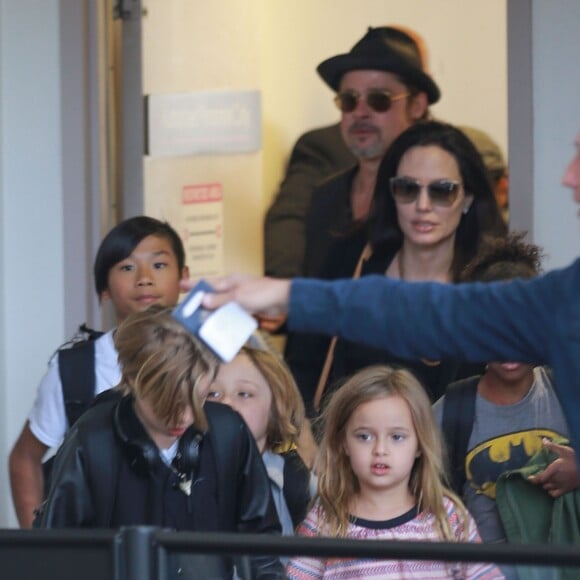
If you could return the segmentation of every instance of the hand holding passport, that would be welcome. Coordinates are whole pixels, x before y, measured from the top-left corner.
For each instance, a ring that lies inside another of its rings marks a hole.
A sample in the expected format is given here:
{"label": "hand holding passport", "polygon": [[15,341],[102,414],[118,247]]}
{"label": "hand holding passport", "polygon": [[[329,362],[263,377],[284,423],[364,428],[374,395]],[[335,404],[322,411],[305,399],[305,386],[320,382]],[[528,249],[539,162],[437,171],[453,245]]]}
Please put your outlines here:
{"label": "hand holding passport", "polygon": [[229,302],[215,310],[208,310],[202,306],[202,301],[205,294],[215,291],[207,282],[201,280],[190,291],[186,297],[173,311],[173,316],[177,320],[212,351],[222,362],[230,362],[258,326],[256,320],[244,310],[236,302]]}

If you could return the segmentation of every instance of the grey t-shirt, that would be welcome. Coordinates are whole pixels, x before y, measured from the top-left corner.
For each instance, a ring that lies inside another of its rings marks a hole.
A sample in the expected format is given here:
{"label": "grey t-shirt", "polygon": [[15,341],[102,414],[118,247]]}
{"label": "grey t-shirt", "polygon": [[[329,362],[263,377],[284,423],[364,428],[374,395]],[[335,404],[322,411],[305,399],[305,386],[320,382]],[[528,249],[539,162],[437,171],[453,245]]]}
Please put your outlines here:
{"label": "grey t-shirt", "polygon": [[[522,467],[542,446],[542,438],[569,437],[569,431],[558,399],[544,368],[537,366],[534,370],[535,380],[530,390],[523,399],[513,405],[495,405],[477,394],[476,401],[474,426],[469,441],[465,464],[467,480],[463,492],[463,498],[467,507],[475,519],[482,539],[486,542],[505,541],[505,535],[496,506],[495,497],[495,485],[500,473]],[[443,404],[444,396],[434,404],[434,413],[437,423],[442,425]]]}

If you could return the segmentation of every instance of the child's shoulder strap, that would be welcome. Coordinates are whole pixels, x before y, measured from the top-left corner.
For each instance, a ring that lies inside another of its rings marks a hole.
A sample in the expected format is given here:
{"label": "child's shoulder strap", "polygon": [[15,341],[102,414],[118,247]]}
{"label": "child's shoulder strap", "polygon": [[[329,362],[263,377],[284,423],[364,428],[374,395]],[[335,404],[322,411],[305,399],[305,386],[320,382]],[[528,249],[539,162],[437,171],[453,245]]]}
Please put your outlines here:
{"label": "child's shoulder strap", "polygon": [[303,521],[306,516],[309,503],[310,503],[310,471],[306,466],[296,450],[290,450],[280,454],[284,459],[284,481],[283,494],[295,528]]}
{"label": "child's shoulder strap", "polygon": [[230,491],[232,484],[235,480],[240,454],[240,422],[231,419],[232,410],[225,404],[207,402],[204,407],[209,425],[209,436],[214,453],[218,478],[218,487],[219,501],[224,522],[231,522],[233,516],[236,512],[235,499],[235,494]]}
{"label": "child's shoulder strap", "polygon": [[89,328],[84,324],[79,327],[79,331],[74,339],[59,349],[58,354],[59,371],[67,420],[70,428],[93,401],[95,396],[95,340],[104,334]]}
{"label": "child's shoulder strap", "polygon": [[233,442],[239,441],[240,435],[240,426],[238,422],[226,419],[226,417],[232,414],[230,408],[221,404],[215,403],[207,403],[204,407],[209,424],[209,434],[215,453],[218,468],[231,468],[232,464],[232,459],[237,456],[237,450],[236,445],[232,445]]}
{"label": "child's shoulder strap", "polygon": [[83,437],[83,443],[86,447],[87,461],[90,461],[92,471],[99,476],[99,484],[94,487],[96,503],[99,507],[96,517],[95,527],[107,528],[112,525],[114,507],[121,462],[122,450],[116,440],[112,426],[112,417],[114,410],[120,403],[122,396],[118,390],[110,389],[99,395],[94,402],[94,406],[101,408],[98,424],[93,419],[93,427],[90,432],[90,436]]}
{"label": "child's shoulder strap", "polygon": [[442,419],[442,430],[447,448],[450,467],[450,478],[453,489],[461,496],[466,479],[465,466],[465,459],[474,422],[477,386],[481,377],[475,376],[451,384],[446,388]]}

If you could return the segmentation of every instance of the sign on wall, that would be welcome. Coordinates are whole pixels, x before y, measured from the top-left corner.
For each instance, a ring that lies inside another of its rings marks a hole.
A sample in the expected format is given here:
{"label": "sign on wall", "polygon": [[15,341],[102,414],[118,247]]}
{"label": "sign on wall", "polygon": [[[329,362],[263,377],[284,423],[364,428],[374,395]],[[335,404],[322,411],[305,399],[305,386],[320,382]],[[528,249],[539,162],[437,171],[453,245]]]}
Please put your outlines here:
{"label": "sign on wall", "polygon": [[178,218],[178,228],[184,244],[191,277],[215,276],[223,273],[223,195],[221,182],[183,185],[181,195],[181,202],[182,210]]}
{"label": "sign on wall", "polygon": [[260,150],[261,144],[261,111],[259,91],[197,91],[192,93],[152,94],[147,97],[147,124],[148,134],[146,154],[150,156],[183,156],[205,154],[244,153]]}

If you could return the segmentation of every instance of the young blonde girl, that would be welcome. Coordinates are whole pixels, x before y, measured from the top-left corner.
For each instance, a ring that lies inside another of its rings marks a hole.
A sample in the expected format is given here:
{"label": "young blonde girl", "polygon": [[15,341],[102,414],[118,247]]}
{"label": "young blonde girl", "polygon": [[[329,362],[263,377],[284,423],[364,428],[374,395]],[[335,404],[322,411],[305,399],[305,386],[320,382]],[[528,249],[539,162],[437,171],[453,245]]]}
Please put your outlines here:
{"label": "young blonde girl", "polygon": [[[442,449],[439,434],[432,415],[430,402],[422,386],[409,371],[382,366],[373,366],[356,373],[332,397],[322,416],[323,432],[318,459],[318,498],[298,531],[303,536],[331,536],[360,539],[392,539],[412,541],[480,541],[475,524],[458,497],[443,485]],[[298,579],[362,577],[382,579],[395,578],[504,578],[495,566],[480,564],[445,563],[436,561],[379,561],[364,559],[334,559],[295,558],[287,565],[288,578]]]}
{"label": "young blonde girl", "polygon": [[297,387],[288,369],[280,357],[267,349],[244,347],[231,363],[221,365],[207,399],[227,404],[240,413],[253,434],[269,475],[272,492],[284,534],[292,534],[296,526],[304,519],[311,496],[310,484],[311,474],[296,451],[296,444],[304,419],[304,405]]}

